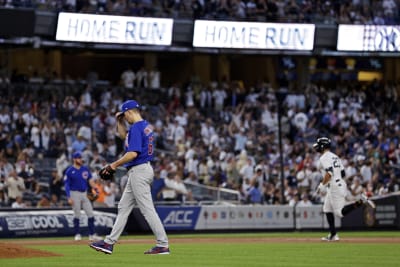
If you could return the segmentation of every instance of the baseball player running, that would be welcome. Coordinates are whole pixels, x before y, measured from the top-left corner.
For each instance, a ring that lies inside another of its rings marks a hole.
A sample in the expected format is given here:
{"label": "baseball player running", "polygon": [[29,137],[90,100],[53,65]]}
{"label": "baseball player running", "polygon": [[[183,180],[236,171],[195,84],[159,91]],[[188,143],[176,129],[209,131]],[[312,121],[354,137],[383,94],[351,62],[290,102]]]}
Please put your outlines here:
{"label": "baseball player running", "polygon": [[[118,214],[111,232],[104,240],[91,243],[89,247],[107,254],[112,254],[113,250],[113,246],[117,241],[122,233],[126,224],[128,217],[136,203],[148,223],[156,238],[156,246],[143,253],[146,254],[170,254],[168,239],[164,228],[154,206],[152,199],[150,186],[154,177],[154,172],[150,163],[153,159],[153,128],[147,121],[143,119],[140,113],[140,105],[134,100],[128,100],[121,105],[120,112],[116,113],[117,121],[117,131],[120,137],[125,140],[125,153],[122,157],[103,168],[99,173],[100,177],[104,179],[112,179],[110,176],[114,173],[116,168],[120,166],[125,166],[128,170],[128,181],[122,196],[118,205]],[[131,124],[127,133],[124,120]]]}
{"label": "baseball player running", "polygon": [[83,208],[88,218],[89,240],[92,241],[100,240],[101,238],[95,234],[94,223],[94,217],[93,208],[91,203],[87,196],[87,191],[95,188],[95,184],[92,178],[92,175],[88,167],[84,166],[83,163],[82,156],[80,152],[75,152],[72,156],[73,162],[72,166],[68,167],[65,172],[64,181],[64,186],[68,202],[73,208],[74,216],[73,222],[74,224],[75,240],[77,241],[81,240],[80,229],[80,221],[81,209]]}
{"label": "baseball player running", "polygon": [[361,198],[357,201],[351,204],[345,206],[347,189],[346,181],[344,181],[345,173],[344,167],[339,157],[330,151],[331,144],[331,140],[326,137],[317,138],[317,142],[312,145],[314,149],[321,154],[318,165],[319,169],[323,175],[323,179],[317,188],[317,192],[326,192],[326,195],[323,207],[323,211],[326,215],[330,232],[328,236],[321,239],[325,241],[338,241],[339,237],[335,229],[334,216],[342,217],[364,204],[368,204],[373,208],[375,208],[375,204],[364,195],[366,194],[361,194]]}

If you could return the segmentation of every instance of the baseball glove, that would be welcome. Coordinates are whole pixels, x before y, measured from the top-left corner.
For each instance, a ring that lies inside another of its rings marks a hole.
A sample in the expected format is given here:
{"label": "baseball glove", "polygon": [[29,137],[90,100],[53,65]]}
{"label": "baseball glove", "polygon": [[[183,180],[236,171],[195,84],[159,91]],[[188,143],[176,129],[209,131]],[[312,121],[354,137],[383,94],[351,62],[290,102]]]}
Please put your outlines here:
{"label": "baseball glove", "polygon": [[97,192],[95,191],[97,190],[91,190],[87,192],[87,198],[92,202],[97,200],[98,198],[99,197]]}
{"label": "baseball glove", "polygon": [[102,168],[99,172],[99,177],[104,180],[113,180],[114,178],[115,170],[111,168],[111,166],[110,165],[106,165],[106,166]]}

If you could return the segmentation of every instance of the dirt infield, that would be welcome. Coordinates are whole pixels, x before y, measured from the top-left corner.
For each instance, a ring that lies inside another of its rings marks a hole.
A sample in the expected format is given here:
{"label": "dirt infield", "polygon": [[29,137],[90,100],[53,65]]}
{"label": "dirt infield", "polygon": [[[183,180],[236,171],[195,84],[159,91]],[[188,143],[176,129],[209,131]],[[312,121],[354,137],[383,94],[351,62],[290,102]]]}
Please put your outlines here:
{"label": "dirt infield", "polygon": [[[50,240],[46,239],[26,240],[20,239],[22,240],[15,240],[5,243],[0,243],[0,258],[23,258],[40,257],[63,256],[58,254],[48,252],[25,247],[25,246],[36,245],[78,245],[88,244],[90,241],[80,241],[78,242],[70,240]],[[170,240],[171,244],[190,243],[225,243],[223,244],[232,243],[318,243],[323,242],[317,238],[293,238],[271,237],[222,237],[198,237],[191,238],[183,237],[181,238],[171,238]],[[349,238],[343,238],[338,242],[343,243],[400,243],[400,237],[353,237]],[[119,242],[119,244],[151,244],[155,241],[151,239],[124,239]]]}
{"label": "dirt infield", "polygon": [[45,251],[43,251],[35,249],[27,248],[22,245],[14,244],[16,243],[0,243],[0,259],[5,258],[25,258],[42,257],[63,256],[61,255]]}

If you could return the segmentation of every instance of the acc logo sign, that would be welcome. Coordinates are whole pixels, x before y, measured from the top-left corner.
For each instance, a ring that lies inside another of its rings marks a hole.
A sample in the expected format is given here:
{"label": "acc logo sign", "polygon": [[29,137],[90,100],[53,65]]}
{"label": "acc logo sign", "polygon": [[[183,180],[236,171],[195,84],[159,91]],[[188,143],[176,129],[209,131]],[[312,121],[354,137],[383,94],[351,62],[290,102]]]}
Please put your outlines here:
{"label": "acc logo sign", "polygon": [[193,211],[191,210],[173,210],[167,215],[163,222],[165,224],[163,225],[174,226],[189,226],[191,225],[193,220],[192,220],[191,216],[193,215]]}
{"label": "acc logo sign", "polygon": [[388,52],[395,51],[400,51],[400,30],[394,27],[380,27],[375,37],[375,45],[376,51],[384,51]]}

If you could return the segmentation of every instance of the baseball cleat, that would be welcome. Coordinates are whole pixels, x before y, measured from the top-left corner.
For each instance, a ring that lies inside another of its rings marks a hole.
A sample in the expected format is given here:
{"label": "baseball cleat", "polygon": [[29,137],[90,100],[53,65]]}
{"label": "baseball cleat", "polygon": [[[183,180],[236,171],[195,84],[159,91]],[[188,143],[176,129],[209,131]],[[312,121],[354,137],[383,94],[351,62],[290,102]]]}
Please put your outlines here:
{"label": "baseball cleat", "polygon": [[76,241],[80,241],[82,238],[80,234],[76,234],[74,237],[75,242]]}
{"label": "baseball cleat", "polygon": [[363,203],[368,205],[372,208],[375,209],[376,207],[375,203],[371,200],[363,193],[362,195],[361,193],[361,199]]}
{"label": "baseball cleat", "polygon": [[97,251],[104,252],[102,253],[108,254],[112,254],[113,250],[113,245],[111,244],[106,243],[102,240],[100,241],[91,243],[89,246]]}
{"label": "baseball cleat", "polygon": [[338,241],[340,240],[338,235],[336,234],[332,236],[330,233],[327,237],[322,237],[321,240],[324,241],[331,242]]}
{"label": "baseball cleat", "polygon": [[160,247],[156,246],[144,252],[144,254],[150,254],[157,255],[155,254],[161,255],[165,255],[170,254],[170,251],[168,247]]}

